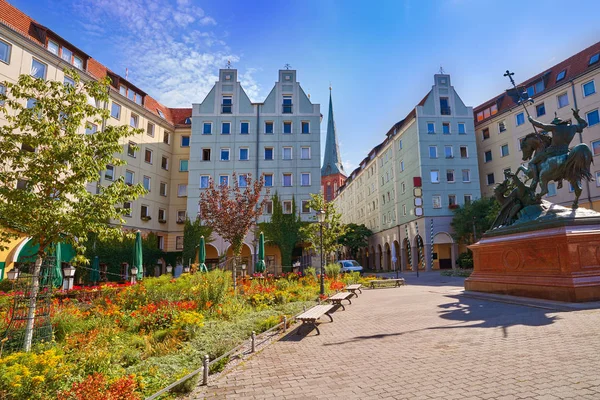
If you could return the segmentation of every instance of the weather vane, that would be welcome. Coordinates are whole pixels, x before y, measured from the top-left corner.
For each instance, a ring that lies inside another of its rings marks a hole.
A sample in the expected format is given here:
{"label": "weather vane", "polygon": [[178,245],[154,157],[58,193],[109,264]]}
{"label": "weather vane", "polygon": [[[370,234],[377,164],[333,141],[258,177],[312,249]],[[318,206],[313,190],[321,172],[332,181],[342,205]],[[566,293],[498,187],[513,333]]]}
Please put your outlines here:
{"label": "weather vane", "polygon": [[442,66],[440,64],[439,74],[445,74],[445,72]]}
{"label": "weather vane", "polygon": [[292,67],[291,66],[289,63],[286,63],[284,66],[285,69],[288,70]]}
{"label": "weather vane", "polygon": [[227,60],[227,66],[226,64],[227,69],[231,69],[231,61],[229,60]]}

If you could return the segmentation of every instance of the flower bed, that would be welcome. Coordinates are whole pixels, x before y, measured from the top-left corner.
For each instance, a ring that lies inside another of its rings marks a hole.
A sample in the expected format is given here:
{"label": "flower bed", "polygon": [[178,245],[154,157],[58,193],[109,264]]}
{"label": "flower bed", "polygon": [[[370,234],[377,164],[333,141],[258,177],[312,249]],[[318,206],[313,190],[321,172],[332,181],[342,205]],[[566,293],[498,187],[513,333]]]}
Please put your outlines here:
{"label": "flower bed", "polygon": [[[297,273],[275,278],[256,277],[238,280],[237,295],[233,292],[230,275],[218,270],[203,274],[185,274],[176,280],[166,276],[145,279],[136,285],[108,285],[76,289],[67,293],[56,291],[52,305],[53,343],[36,344],[32,353],[4,354],[0,361],[0,398],[54,399],[73,400],[97,398],[97,393],[102,393],[103,399],[140,399],[153,393],[197,368],[205,353],[214,359],[248,338],[252,331],[262,332],[279,323],[283,315],[291,316],[300,311],[304,305],[313,305],[320,288],[314,276],[301,277]],[[0,296],[0,329],[4,330],[10,318],[11,294]],[[347,274],[335,279],[327,279],[327,288],[331,293],[359,279],[357,275]]]}

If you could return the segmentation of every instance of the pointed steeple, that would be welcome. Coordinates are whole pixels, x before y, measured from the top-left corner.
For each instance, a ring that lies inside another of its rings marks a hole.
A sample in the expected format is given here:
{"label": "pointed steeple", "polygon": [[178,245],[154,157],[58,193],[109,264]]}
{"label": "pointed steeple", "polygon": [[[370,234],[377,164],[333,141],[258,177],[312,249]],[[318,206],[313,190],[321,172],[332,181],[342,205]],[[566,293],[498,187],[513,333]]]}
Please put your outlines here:
{"label": "pointed steeple", "polygon": [[346,176],[342,165],[336,132],[333,111],[331,91],[331,86],[329,86],[330,91],[329,108],[327,131],[323,165],[321,171],[321,176],[325,176],[339,174]]}

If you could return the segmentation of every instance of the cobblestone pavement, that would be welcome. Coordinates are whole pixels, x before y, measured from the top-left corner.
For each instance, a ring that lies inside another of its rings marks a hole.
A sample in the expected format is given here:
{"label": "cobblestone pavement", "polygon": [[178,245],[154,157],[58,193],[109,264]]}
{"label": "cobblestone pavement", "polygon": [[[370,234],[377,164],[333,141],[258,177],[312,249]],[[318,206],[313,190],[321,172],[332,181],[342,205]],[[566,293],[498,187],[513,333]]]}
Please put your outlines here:
{"label": "cobblestone pavement", "polygon": [[338,309],[333,315],[334,322],[325,322],[320,325],[321,336],[314,331],[297,336],[295,330],[205,387],[199,387],[191,398],[264,399],[436,399],[600,399],[600,309],[565,312],[471,298],[461,295],[462,279],[441,277],[436,273],[407,277],[408,286],[366,290],[343,311]]}

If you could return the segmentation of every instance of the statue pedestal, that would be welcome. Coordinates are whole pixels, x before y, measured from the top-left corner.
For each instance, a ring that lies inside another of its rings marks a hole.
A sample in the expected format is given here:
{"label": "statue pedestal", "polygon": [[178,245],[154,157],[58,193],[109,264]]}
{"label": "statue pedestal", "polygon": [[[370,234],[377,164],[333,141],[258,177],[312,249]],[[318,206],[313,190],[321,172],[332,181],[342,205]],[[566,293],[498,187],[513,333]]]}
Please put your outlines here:
{"label": "statue pedestal", "polygon": [[531,226],[510,229],[504,234],[485,235],[481,241],[468,247],[474,252],[474,272],[465,282],[465,290],[545,299],[570,302],[600,301],[600,221],[588,221],[579,224],[576,219],[544,229],[536,229]]}

